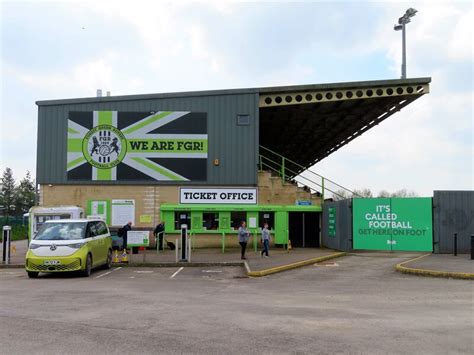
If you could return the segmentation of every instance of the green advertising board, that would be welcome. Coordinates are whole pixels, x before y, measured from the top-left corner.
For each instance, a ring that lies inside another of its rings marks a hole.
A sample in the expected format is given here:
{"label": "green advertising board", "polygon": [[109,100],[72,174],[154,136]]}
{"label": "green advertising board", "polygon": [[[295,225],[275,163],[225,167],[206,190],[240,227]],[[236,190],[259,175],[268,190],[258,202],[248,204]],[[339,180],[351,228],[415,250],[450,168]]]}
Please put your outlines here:
{"label": "green advertising board", "polygon": [[336,207],[329,207],[328,210],[328,236],[331,237],[336,237]]}
{"label": "green advertising board", "polygon": [[356,198],[353,201],[353,249],[380,250],[421,251],[433,251],[432,223],[432,198],[378,198],[374,199]]}

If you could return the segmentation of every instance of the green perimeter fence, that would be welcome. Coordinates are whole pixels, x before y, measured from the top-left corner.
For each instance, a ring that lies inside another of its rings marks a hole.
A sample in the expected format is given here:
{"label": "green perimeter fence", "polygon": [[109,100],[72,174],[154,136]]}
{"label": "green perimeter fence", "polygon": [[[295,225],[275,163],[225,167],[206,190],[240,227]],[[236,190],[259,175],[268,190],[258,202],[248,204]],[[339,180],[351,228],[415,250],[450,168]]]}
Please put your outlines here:
{"label": "green perimeter fence", "polygon": [[20,216],[11,216],[7,217],[3,216],[0,219],[0,230],[2,231],[0,234],[0,241],[3,237],[3,226],[8,225],[12,227],[12,240],[22,240],[28,238],[28,220]]}

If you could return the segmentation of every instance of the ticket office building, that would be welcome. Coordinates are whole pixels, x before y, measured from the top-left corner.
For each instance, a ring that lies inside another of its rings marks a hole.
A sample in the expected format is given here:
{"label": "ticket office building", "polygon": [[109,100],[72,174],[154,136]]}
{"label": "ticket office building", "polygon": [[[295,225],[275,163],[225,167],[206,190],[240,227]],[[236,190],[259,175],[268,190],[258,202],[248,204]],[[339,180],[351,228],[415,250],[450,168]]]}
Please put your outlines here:
{"label": "ticket office building", "polygon": [[[102,213],[113,230],[132,220],[136,229],[151,230],[163,219],[168,233],[175,233],[182,219],[189,222],[190,231],[204,240],[223,233],[233,235],[240,220],[245,219],[255,233],[266,219],[273,230],[275,243],[284,245],[289,238],[297,246],[319,245],[321,200],[315,192],[325,193],[320,183],[303,190],[299,174],[361,134],[429,91],[429,78],[210,91],[102,97],[38,101],[37,180],[40,196],[39,204],[45,206],[71,205],[83,207],[90,214]],[[201,189],[208,189],[215,201],[193,201],[194,193],[202,193]],[[240,200],[225,201],[217,198],[223,193],[240,194]],[[290,167],[290,160],[299,164]],[[182,195],[183,189],[192,194]],[[302,201],[308,206],[297,206]]]}
{"label": "ticket office building", "polygon": [[179,234],[180,229],[183,224],[187,225],[190,233],[197,238],[200,236],[201,245],[215,245],[216,241],[224,245],[230,245],[235,246],[237,241],[237,231],[242,221],[246,221],[252,237],[251,242],[259,242],[261,229],[266,222],[272,234],[272,243],[277,246],[287,247],[289,239],[293,247],[320,247],[320,222],[321,208],[317,206],[306,206],[288,205],[284,206],[270,205],[185,205],[163,204],[161,208],[162,219],[165,223],[165,230],[167,234]]}

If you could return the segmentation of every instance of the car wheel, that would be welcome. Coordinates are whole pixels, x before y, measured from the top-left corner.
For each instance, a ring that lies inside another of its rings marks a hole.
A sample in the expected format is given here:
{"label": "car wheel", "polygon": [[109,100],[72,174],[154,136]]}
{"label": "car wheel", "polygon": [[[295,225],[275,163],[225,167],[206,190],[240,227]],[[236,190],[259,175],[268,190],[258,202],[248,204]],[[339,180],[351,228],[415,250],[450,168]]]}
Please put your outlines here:
{"label": "car wheel", "polygon": [[39,274],[39,272],[37,272],[27,271],[28,277],[31,278],[37,278]]}
{"label": "car wheel", "polygon": [[113,251],[109,250],[107,256],[107,260],[105,265],[104,266],[105,269],[110,269],[112,265],[112,252]]}
{"label": "car wheel", "polygon": [[82,275],[85,277],[89,277],[91,275],[92,265],[92,258],[90,254],[88,254],[86,260],[85,268],[82,272]]}

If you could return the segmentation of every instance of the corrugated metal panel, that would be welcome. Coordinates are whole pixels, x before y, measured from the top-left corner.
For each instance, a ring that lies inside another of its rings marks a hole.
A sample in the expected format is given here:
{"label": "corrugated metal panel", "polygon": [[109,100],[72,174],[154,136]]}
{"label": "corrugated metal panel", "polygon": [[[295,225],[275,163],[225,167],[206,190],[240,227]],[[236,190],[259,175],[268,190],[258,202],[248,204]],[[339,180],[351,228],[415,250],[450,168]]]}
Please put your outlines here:
{"label": "corrugated metal panel", "polygon": [[454,233],[457,233],[458,253],[470,253],[470,235],[474,234],[474,191],[434,191],[433,206],[434,231],[435,249],[435,253],[453,253],[454,249]]}
{"label": "corrugated metal panel", "polygon": [[[39,105],[37,156],[37,181],[41,184],[67,184],[66,174],[67,128],[68,115],[70,111],[84,111],[105,110],[142,112],[149,111],[184,111],[207,112],[209,145],[208,152],[207,185],[257,185],[258,127],[258,93],[243,94],[160,98],[119,101],[110,101],[110,96],[103,102],[93,102],[73,103],[65,104],[58,100],[52,105]],[[237,114],[250,114],[250,126],[237,126],[236,121]],[[220,160],[220,166],[214,166],[212,162],[216,158]],[[100,182],[88,182],[88,183],[111,184],[116,184],[119,182]],[[151,184],[147,180],[144,184]],[[168,182],[159,182],[160,185]],[[194,185],[197,183],[188,183]]]}
{"label": "corrugated metal panel", "polygon": [[[324,203],[323,207],[322,246],[329,248],[344,251],[352,251],[352,213],[351,208],[352,200],[349,199],[344,200]],[[328,223],[329,207],[336,207],[336,233],[335,237],[329,237]]]}

